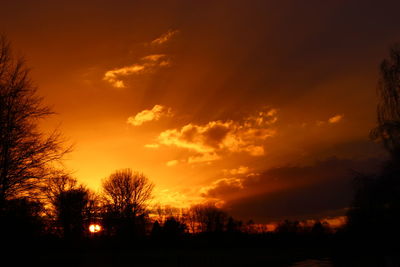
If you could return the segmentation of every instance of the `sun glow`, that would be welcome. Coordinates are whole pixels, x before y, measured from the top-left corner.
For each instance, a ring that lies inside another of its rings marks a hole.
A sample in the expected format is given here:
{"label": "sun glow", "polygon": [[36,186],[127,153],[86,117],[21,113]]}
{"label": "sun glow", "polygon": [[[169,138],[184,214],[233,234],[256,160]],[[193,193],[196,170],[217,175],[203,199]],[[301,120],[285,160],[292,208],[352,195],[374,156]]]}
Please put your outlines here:
{"label": "sun glow", "polygon": [[89,227],[89,231],[92,233],[97,233],[101,231],[102,229],[101,225],[97,224],[90,224]]}

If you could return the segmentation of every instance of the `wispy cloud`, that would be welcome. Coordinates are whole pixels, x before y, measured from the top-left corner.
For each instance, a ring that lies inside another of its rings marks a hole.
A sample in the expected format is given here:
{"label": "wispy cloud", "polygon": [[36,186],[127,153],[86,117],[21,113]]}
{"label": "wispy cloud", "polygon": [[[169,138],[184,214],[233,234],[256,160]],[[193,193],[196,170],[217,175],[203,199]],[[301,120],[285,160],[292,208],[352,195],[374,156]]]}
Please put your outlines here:
{"label": "wispy cloud", "polygon": [[177,30],[170,30],[168,31],[152,41],[151,42],[152,45],[159,45],[163,44],[167,42],[171,39],[180,32]]}
{"label": "wispy cloud", "polygon": [[265,154],[263,143],[266,139],[275,135],[277,131],[271,127],[277,120],[277,111],[274,109],[265,109],[256,114],[248,117],[241,121],[235,121],[231,120],[225,121],[218,120],[209,122],[203,125],[199,125],[191,123],[185,125],[179,129],[169,129],[160,133],[157,139],[157,143],[163,145],[187,149],[195,153],[195,156],[189,157],[187,163],[207,162],[219,159],[222,154],[238,152],[243,152],[253,156],[260,156]]}
{"label": "wispy cloud", "polygon": [[[155,105],[152,109],[148,110],[144,110],[138,113],[134,116],[132,116],[127,119],[127,123],[132,125],[135,126],[139,126],[146,122],[152,121],[156,121],[162,118],[163,117],[167,117],[172,116],[172,113],[171,108],[161,105]],[[154,145],[146,145],[146,147],[150,147],[154,148],[157,147],[153,144]]]}
{"label": "wispy cloud", "polygon": [[127,76],[134,75],[151,72],[161,67],[166,67],[170,65],[170,60],[166,55],[162,54],[152,54],[154,55],[149,55],[141,58],[139,63],[107,71],[104,75],[103,80],[109,82],[113,87],[118,88],[125,88],[126,86],[123,80],[123,78]]}
{"label": "wispy cloud", "polygon": [[338,123],[339,122],[343,119],[344,115],[336,115],[328,119],[328,122],[332,124],[334,123]]}
{"label": "wispy cloud", "polygon": [[158,144],[147,144],[145,145],[144,146],[144,147],[149,148],[153,148],[154,149],[159,148],[160,145]]}
{"label": "wispy cloud", "polygon": [[344,115],[342,114],[337,114],[339,115],[335,115],[329,118],[325,121],[326,120],[320,120],[316,121],[316,125],[318,126],[322,126],[328,124],[334,124],[338,123],[343,120]]}
{"label": "wispy cloud", "polygon": [[169,189],[157,187],[153,190],[155,191],[154,196],[153,203],[161,203],[167,206],[171,206],[177,208],[187,208],[194,204],[203,203],[205,199],[198,195],[198,191],[193,188],[187,188],[179,190]]}
{"label": "wispy cloud", "polygon": [[179,162],[178,160],[172,160],[167,162],[166,161],[166,165],[169,167],[177,165]]}
{"label": "wispy cloud", "polygon": [[245,174],[249,172],[249,167],[245,166],[239,166],[238,168],[230,169],[225,169],[222,171],[226,174],[236,175],[241,174]]}
{"label": "wispy cloud", "polygon": [[215,153],[204,153],[206,154],[195,155],[197,156],[192,156],[187,159],[187,163],[191,164],[192,163],[196,163],[209,162],[217,160],[221,158],[220,156]]}
{"label": "wispy cloud", "polygon": [[[113,87],[118,88],[125,88],[126,86],[123,79],[128,76],[142,74],[151,72],[159,68],[164,67],[170,66],[171,62],[168,56],[164,54],[152,54],[142,57],[139,62],[131,65],[106,71],[104,75],[103,80],[109,82]],[[180,32],[177,30],[170,30],[150,42],[151,45],[160,45],[166,43]]]}
{"label": "wispy cloud", "polygon": [[124,67],[116,69],[111,70],[106,72],[103,79],[111,84],[113,87],[118,88],[124,88],[125,86],[124,82],[119,78],[122,77],[138,73],[144,70],[145,67],[142,65],[135,64],[133,65]]}

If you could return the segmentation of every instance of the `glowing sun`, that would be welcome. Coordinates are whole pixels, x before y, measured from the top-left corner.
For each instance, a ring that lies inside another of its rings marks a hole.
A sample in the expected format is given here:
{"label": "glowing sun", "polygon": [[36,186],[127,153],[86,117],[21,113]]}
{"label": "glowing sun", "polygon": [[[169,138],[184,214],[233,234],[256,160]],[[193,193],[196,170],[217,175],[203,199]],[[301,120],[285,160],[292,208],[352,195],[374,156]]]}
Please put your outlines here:
{"label": "glowing sun", "polygon": [[101,225],[97,224],[90,224],[89,227],[89,231],[92,233],[97,233],[101,231],[102,229]]}

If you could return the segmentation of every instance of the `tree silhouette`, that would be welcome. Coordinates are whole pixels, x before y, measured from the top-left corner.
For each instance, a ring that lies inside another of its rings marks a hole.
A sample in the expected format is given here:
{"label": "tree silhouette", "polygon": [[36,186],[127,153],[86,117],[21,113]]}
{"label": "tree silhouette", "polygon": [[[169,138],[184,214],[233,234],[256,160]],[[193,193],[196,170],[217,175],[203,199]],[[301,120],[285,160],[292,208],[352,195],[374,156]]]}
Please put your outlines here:
{"label": "tree silhouette", "polygon": [[281,234],[296,234],[302,231],[301,226],[299,221],[295,221],[285,220],[284,221],[279,223],[274,231]]}
{"label": "tree silhouette", "polygon": [[179,221],[174,217],[169,217],[165,222],[163,226],[163,233],[166,238],[171,239],[177,238],[183,235],[187,228],[186,224],[183,223]]}
{"label": "tree silhouette", "polygon": [[62,171],[56,171],[50,180],[49,178],[44,185],[43,183],[42,191],[45,196],[46,196],[47,200],[50,204],[54,206],[57,200],[57,197],[63,192],[65,192],[69,190],[78,188],[78,181],[74,178]]}
{"label": "tree silhouette", "polygon": [[243,224],[242,221],[238,221],[236,220],[231,216],[229,216],[226,226],[226,231],[229,233],[239,233],[241,230]]}
{"label": "tree silhouette", "polygon": [[147,217],[146,210],[147,212],[148,201],[151,199],[154,186],[147,177],[140,173],[134,172],[130,169],[123,169],[115,172],[103,181],[102,185],[103,191],[103,195],[105,202],[105,208],[104,221],[108,230],[115,234],[126,237],[130,235],[143,234],[145,230],[145,226]]}
{"label": "tree silhouette", "polygon": [[6,204],[2,213],[2,217],[0,219],[0,234],[2,241],[7,240],[7,241],[16,242],[21,241],[21,239],[26,240],[30,238],[37,237],[43,234],[44,227],[44,223],[43,218],[41,215],[43,211],[43,207],[41,203],[37,201],[30,200],[26,198],[15,198],[10,200],[6,200]]}
{"label": "tree silhouette", "polygon": [[113,211],[126,215],[132,214],[135,217],[145,212],[148,202],[151,198],[154,185],[149,181],[147,177],[140,173],[134,172],[130,169],[122,169],[124,170],[119,170],[110,175],[107,179],[103,180],[103,184],[102,184],[104,195],[108,204],[109,204]]}
{"label": "tree silhouette", "polygon": [[64,238],[77,238],[83,236],[84,226],[84,222],[85,208],[89,202],[88,195],[88,190],[81,186],[80,187],[71,189],[64,191],[57,195],[55,202],[55,205],[57,213],[57,220],[63,228],[63,234]]}
{"label": "tree silhouette", "polygon": [[383,60],[380,67],[380,78],[378,84],[378,92],[380,99],[380,103],[378,104],[377,111],[378,126],[371,131],[371,137],[374,139],[381,139],[383,143],[392,156],[399,158],[400,154],[400,44],[392,45],[389,58]]}
{"label": "tree silhouette", "polygon": [[46,204],[47,209],[46,210],[47,216],[53,220],[56,232],[59,226],[61,226],[64,237],[78,236],[82,235],[83,226],[100,220],[101,208],[99,198],[97,195],[82,185],[79,185],[76,179],[63,172],[57,172],[51,180],[50,178],[42,189],[47,199]]}
{"label": "tree silhouette", "polygon": [[38,128],[38,122],[43,119],[52,114],[52,112],[49,107],[43,105],[42,98],[37,95],[37,89],[32,83],[29,78],[29,71],[26,67],[23,59],[15,59],[12,54],[10,44],[4,36],[0,36],[0,212],[4,208],[5,200],[20,197],[32,197],[36,195],[39,184],[51,175],[50,163],[60,160],[69,149],[64,149],[62,143],[59,132],[55,131],[48,136],[40,132]]}
{"label": "tree silhouette", "polygon": [[348,229],[359,236],[363,236],[367,233],[378,238],[388,239],[389,238],[398,238],[400,234],[398,223],[400,219],[400,167],[399,163],[400,157],[400,45],[396,44],[390,50],[390,54],[389,58],[383,60],[380,67],[380,76],[378,84],[378,91],[380,99],[377,109],[377,115],[378,125],[372,130],[370,134],[373,139],[380,139],[391,156],[390,160],[386,162],[379,174],[375,175],[371,175],[357,174],[355,178],[355,194],[351,209],[348,212]]}
{"label": "tree silhouette", "polygon": [[315,221],[311,228],[311,233],[315,235],[322,235],[330,233],[332,231],[330,226],[328,222],[324,221],[322,222],[318,220],[316,221]]}
{"label": "tree silhouette", "polygon": [[162,228],[159,222],[158,221],[157,219],[153,224],[152,230],[151,233],[152,238],[157,239],[161,238],[162,236]]}
{"label": "tree silhouette", "polygon": [[224,230],[227,218],[227,214],[219,208],[217,208],[214,204],[211,203],[207,204],[200,204],[192,206],[189,211],[190,215],[189,216],[194,225],[197,225],[195,232],[221,232]]}

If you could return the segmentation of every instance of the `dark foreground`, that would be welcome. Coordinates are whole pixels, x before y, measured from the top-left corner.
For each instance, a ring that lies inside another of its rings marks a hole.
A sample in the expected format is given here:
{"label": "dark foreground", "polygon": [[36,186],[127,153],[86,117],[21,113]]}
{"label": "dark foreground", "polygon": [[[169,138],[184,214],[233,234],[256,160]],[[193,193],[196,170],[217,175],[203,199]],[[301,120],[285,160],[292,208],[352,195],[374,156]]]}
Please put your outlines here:
{"label": "dark foreground", "polygon": [[315,267],[342,266],[356,267],[360,266],[380,266],[385,267],[400,266],[399,253],[394,249],[389,249],[384,246],[364,246],[349,242],[340,246],[336,242],[316,244],[294,242],[293,244],[272,241],[264,244],[256,243],[252,244],[244,242],[243,244],[226,243],[222,244],[215,243],[211,240],[193,243],[184,241],[170,244],[165,241],[160,243],[148,242],[141,240],[139,245],[133,241],[129,243],[115,240],[86,240],[70,243],[63,241],[51,241],[34,243],[14,244],[9,246],[5,256],[11,260],[9,265],[0,266],[92,266],[100,267],[105,266],[194,266],[277,266]]}

